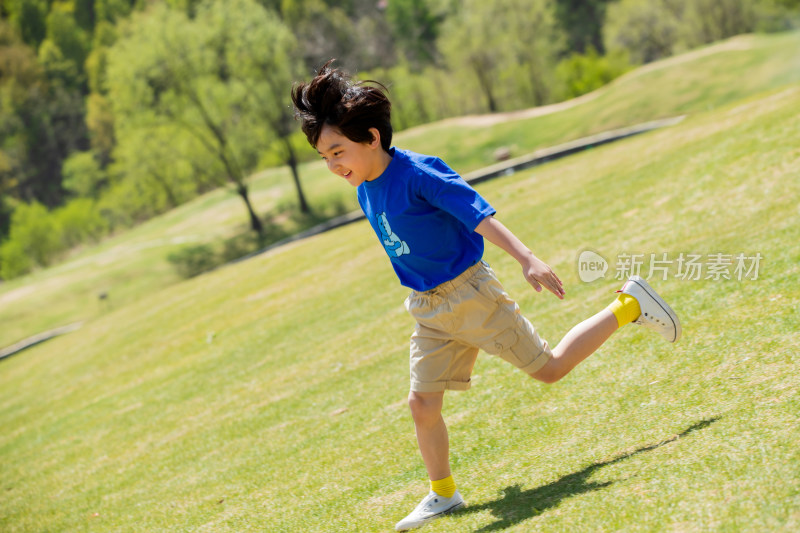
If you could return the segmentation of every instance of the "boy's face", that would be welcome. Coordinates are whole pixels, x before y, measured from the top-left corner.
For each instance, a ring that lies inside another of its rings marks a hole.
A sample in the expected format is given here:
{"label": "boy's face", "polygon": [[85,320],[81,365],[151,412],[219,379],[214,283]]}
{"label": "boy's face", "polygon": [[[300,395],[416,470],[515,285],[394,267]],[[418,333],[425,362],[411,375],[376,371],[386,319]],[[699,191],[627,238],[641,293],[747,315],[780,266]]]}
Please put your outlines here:
{"label": "boy's face", "polygon": [[346,137],[336,128],[326,124],[322,128],[316,147],[318,152],[327,163],[329,170],[335,174],[342,177],[355,188],[366,181],[371,181],[379,177],[386,168],[392,157],[382,149],[379,132],[374,128],[370,129],[373,134],[373,141],[368,143],[361,143],[355,142]]}

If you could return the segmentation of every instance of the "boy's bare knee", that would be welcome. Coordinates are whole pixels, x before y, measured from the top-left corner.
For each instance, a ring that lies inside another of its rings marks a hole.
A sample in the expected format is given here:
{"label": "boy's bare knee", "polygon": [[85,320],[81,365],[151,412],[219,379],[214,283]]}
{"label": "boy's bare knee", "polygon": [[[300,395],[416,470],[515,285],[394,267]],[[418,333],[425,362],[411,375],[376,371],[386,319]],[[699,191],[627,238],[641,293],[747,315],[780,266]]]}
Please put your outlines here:
{"label": "boy's bare knee", "polygon": [[420,424],[432,423],[438,420],[441,415],[443,393],[421,393],[413,391],[409,393],[408,402],[415,423]]}
{"label": "boy's bare knee", "polygon": [[553,369],[549,368],[546,366],[531,374],[528,374],[533,378],[545,384],[553,384],[557,382],[564,377],[564,374]]}

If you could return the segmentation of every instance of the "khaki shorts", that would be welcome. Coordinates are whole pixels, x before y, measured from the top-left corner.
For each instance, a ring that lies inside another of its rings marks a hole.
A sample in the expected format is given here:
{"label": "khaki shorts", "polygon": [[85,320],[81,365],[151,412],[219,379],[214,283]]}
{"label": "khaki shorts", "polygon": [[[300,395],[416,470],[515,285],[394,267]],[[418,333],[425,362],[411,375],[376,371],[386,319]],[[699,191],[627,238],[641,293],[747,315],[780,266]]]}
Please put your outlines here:
{"label": "khaki shorts", "polygon": [[425,292],[413,291],[405,301],[406,310],[418,321],[411,339],[410,359],[411,390],[418,392],[438,392],[446,390],[467,390],[470,386],[470,377],[479,349],[501,357],[530,375],[541,368],[552,358],[552,351],[527,319],[521,315],[519,307],[507,294],[490,267],[482,260],[454,279]]}

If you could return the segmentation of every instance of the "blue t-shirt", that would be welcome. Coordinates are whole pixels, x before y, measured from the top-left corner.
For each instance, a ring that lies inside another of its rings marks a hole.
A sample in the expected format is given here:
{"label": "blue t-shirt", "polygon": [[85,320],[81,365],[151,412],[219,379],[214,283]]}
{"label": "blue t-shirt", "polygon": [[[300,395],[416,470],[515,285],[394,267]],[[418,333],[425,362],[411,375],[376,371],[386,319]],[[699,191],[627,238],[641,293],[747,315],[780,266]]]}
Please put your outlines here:
{"label": "blue t-shirt", "polygon": [[482,258],[484,247],[483,237],[474,231],[482,220],[496,212],[491,205],[440,159],[393,148],[389,152],[393,159],[384,172],[376,180],[363,182],[357,189],[357,196],[362,209],[388,254],[401,284],[419,291],[428,290],[456,277]]}

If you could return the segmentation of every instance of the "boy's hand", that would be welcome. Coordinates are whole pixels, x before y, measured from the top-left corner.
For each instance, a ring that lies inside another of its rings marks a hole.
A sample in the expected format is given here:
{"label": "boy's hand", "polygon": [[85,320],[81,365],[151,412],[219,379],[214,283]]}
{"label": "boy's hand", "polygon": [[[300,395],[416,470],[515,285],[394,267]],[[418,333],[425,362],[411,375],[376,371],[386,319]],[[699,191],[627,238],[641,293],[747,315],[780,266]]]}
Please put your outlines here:
{"label": "boy's hand", "polygon": [[545,287],[560,299],[564,299],[565,291],[563,287],[563,283],[549,266],[531,253],[529,260],[523,262],[523,274],[528,282],[532,285],[537,292],[541,292],[543,287]]}
{"label": "boy's hand", "polygon": [[501,223],[492,216],[487,216],[478,225],[475,230],[479,234],[514,257],[522,266],[524,276],[537,292],[541,292],[543,285],[560,299],[564,298],[565,293],[562,282],[549,266],[538,258],[509,230]]}

